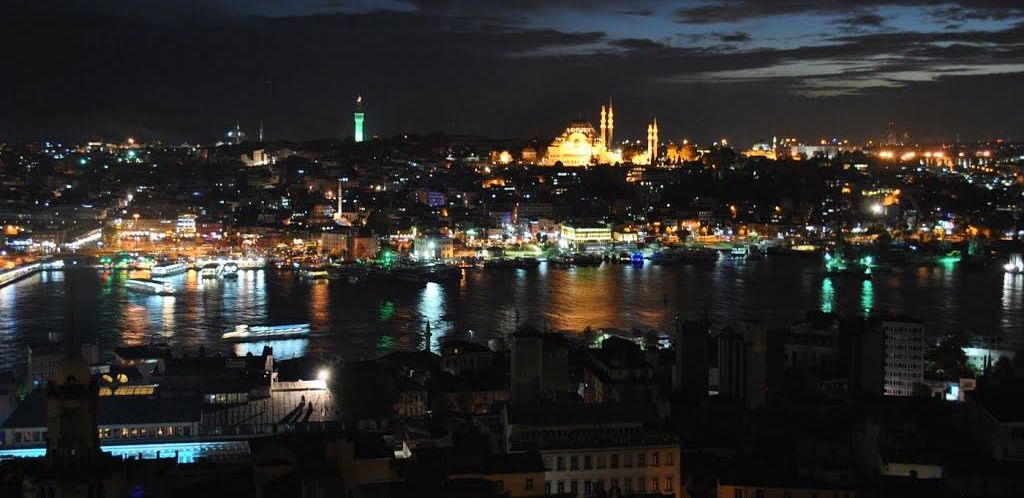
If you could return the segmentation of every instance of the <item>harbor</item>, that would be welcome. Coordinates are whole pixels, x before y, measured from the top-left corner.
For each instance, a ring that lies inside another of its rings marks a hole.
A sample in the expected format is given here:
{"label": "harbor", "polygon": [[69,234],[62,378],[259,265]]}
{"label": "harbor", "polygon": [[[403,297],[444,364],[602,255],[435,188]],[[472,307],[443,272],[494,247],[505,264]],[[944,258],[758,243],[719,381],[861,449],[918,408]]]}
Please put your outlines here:
{"label": "harbor", "polygon": [[[106,347],[165,341],[173,346],[258,354],[263,343],[273,343],[275,350],[292,355],[319,354],[357,359],[381,352],[422,348],[427,322],[431,326],[433,346],[444,337],[473,337],[484,340],[509,334],[517,323],[531,322],[558,330],[601,328],[671,330],[674,315],[709,316],[718,322],[753,313],[770,324],[793,322],[809,310],[834,311],[857,315],[891,309],[929,318],[929,330],[939,335],[960,329],[983,335],[1000,335],[1008,346],[1024,345],[1024,275],[1007,273],[1000,267],[974,269],[957,265],[899,266],[876,272],[870,280],[825,274],[821,258],[771,255],[764,259],[722,257],[710,264],[620,264],[607,261],[598,266],[562,266],[539,260],[501,260],[467,268],[436,266],[437,277],[399,279],[395,272],[375,265],[339,265],[328,268],[328,278],[311,280],[289,266],[239,271],[236,278],[202,279],[195,270],[159,279],[174,285],[174,295],[162,296],[127,290],[124,283],[130,278],[151,278],[148,270],[119,270],[70,265],[62,272],[38,272],[0,289],[0,335],[6,338],[0,346],[0,369],[24,364],[26,343],[66,326],[65,278],[73,284],[78,321]],[[241,324],[293,324],[308,323],[310,335],[242,343],[222,340],[223,334]],[[969,296],[984,296],[983,302],[971,304]]]}

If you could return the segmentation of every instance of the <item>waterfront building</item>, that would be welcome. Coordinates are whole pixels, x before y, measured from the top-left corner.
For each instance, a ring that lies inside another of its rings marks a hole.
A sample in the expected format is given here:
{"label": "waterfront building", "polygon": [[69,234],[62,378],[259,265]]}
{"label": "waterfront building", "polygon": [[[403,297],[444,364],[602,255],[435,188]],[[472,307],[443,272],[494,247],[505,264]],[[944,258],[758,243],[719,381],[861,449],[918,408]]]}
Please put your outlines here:
{"label": "waterfront building", "polygon": [[414,241],[414,246],[413,253],[417,258],[427,260],[435,260],[440,259],[445,260],[454,258],[454,247],[453,240],[449,237],[438,235],[426,235],[417,237]]}
{"label": "waterfront building", "polygon": [[181,238],[195,238],[197,233],[197,216],[193,214],[183,214],[178,217],[175,226],[175,235]]}
{"label": "waterfront building", "polygon": [[566,247],[577,247],[590,244],[606,244],[612,242],[612,231],[609,226],[597,224],[591,225],[570,224],[564,223],[560,226],[560,237]]}

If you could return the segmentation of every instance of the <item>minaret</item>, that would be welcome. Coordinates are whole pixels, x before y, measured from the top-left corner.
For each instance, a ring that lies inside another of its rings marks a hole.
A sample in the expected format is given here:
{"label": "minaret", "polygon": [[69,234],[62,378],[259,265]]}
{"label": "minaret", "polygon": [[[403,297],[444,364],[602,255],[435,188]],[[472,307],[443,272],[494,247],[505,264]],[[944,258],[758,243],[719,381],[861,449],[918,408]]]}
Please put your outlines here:
{"label": "minaret", "polygon": [[259,126],[258,139],[261,144],[263,141],[264,131],[262,119],[259,124]]}
{"label": "minaret", "polygon": [[658,128],[656,118],[652,123],[647,126],[647,153],[649,161],[649,164],[653,165],[658,157]]}
{"label": "minaret", "polygon": [[653,134],[653,128],[651,124],[648,124],[647,129],[647,144],[646,153],[648,161],[648,164],[653,164],[652,138]]}
{"label": "minaret", "polygon": [[362,99],[361,95],[358,95],[356,101],[353,115],[354,121],[354,139],[356,143],[364,141],[363,127],[364,117]]}
{"label": "minaret", "polygon": [[337,198],[337,209],[335,215],[335,221],[340,222],[343,218],[343,198],[342,181],[339,177],[338,181]]}
{"label": "minaret", "polygon": [[609,98],[608,108],[607,123],[607,136],[606,145],[611,151],[614,140],[614,112],[611,98]]}
{"label": "minaret", "polygon": [[607,133],[607,113],[606,106],[602,104],[600,115],[600,135],[602,143],[605,145],[606,149],[608,148]]}
{"label": "minaret", "polygon": [[652,151],[651,164],[654,164],[658,157],[659,138],[658,127],[656,118],[655,118],[652,125],[653,132],[652,139],[652,145],[651,149]]}

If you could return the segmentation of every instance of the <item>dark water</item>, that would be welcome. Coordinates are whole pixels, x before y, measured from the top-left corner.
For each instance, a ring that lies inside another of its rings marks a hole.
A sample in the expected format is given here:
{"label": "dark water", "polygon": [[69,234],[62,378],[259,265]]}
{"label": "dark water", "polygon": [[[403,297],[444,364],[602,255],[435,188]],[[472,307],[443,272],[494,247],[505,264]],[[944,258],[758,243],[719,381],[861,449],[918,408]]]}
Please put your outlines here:
{"label": "dark water", "polygon": [[236,324],[310,322],[315,333],[310,338],[273,342],[276,355],[322,354],[351,359],[423,346],[425,323],[431,323],[433,349],[441,338],[452,335],[483,340],[515,329],[516,318],[556,329],[582,330],[585,326],[670,330],[673,315],[679,311],[695,319],[707,312],[717,325],[752,315],[780,328],[800,318],[806,310],[823,309],[852,315],[891,308],[924,319],[931,335],[961,330],[988,335],[1000,335],[1012,346],[1024,345],[1024,277],[1004,275],[1000,270],[964,270],[954,267],[905,267],[876,275],[873,282],[842,278],[826,279],[816,272],[819,262],[793,258],[778,258],[765,261],[733,261],[724,259],[713,265],[661,267],[605,264],[599,268],[553,269],[544,264],[533,270],[477,270],[465,272],[462,280],[441,285],[351,285],[328,281],[308,282],[292,274],[266,270],[242,272],[237,280],[206,280],[198,278],[194,272],[169,278],[180,290],[174,297],[151,296],[124,290],[125,273],[78,269],[36,275],[0,289],[0,370],[25,363],[27,342],[66,327],[69,309],[64,278],[73,283],[76,320],[85,337],[99,336],[103,349],[158,341],[190,350],[203,343],[210,350],[258,353],[262,345],[222,344],[219,335]]}

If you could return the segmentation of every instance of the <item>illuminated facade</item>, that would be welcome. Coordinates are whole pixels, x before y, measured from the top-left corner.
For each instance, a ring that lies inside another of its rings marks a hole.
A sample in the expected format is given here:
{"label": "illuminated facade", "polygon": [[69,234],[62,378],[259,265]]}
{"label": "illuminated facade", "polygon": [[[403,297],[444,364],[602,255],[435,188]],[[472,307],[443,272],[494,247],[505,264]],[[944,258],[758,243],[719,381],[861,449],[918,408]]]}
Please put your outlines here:
{"label": "illuminated facade", "polygon": [[364,142],[364,137],[363,127],[364,117],[362,99],[361,94],[356,100],[353,116],[354,122],[354,138],[355,142]]}
{"label": "illuminated facade", "polygon": [[610,228],[606,226],[574,226],[563,224],[561,226],[560,235],[562,240],[569,244],[607,243],[612,241],[612,232]]}
{"label": "illuminated facade", "polygon": [[577,120],[570,123],[562,134],[557,137],[548,147],[542,164],[546,165],[581,166],[586,166],[594,164],[612,164],[621,162],[621,151],[611,150],[614,130],[614,112],[613,107],[609,101],[608,107],[602,106],[601,110],[600,133],[588,122],[584,120]]}

